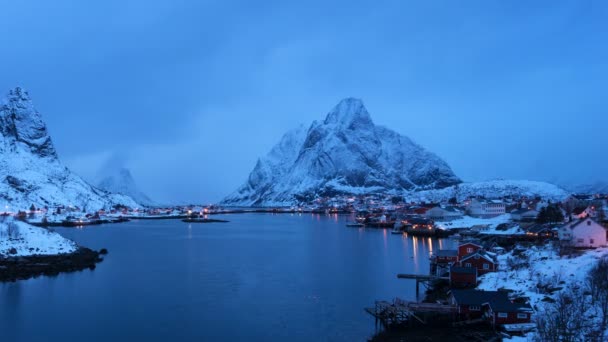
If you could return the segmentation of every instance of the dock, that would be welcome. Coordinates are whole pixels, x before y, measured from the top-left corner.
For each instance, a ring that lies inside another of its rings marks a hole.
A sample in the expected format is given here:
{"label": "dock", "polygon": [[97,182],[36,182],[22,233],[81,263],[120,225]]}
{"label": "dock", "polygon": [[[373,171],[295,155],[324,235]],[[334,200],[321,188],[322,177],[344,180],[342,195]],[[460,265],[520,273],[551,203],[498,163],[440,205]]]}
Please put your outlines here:
{"label": "dock", "polygon": [[392,303],[385,301],[375,301],[375,307],[365,308],[366,312],[373,316],[385,326],[401,325],[415,320],[423,324],[427,324],[426,315],[423,314],[455,314],[457,311],[457,307],[453,305],[442,304],[438,303],[423,303],[404,300],[397,298]]}
{"label": "dock", "polygon": [[420,297],[419,296],[419,287],[421,283],[426,287],[428,288],[429,283],[434,281],[441,280],[449,280],[449,277],[442,277],[431,275],[409,274],[397,274],[397,278],[402,279],[415,279],[416,281],[416,298]]}

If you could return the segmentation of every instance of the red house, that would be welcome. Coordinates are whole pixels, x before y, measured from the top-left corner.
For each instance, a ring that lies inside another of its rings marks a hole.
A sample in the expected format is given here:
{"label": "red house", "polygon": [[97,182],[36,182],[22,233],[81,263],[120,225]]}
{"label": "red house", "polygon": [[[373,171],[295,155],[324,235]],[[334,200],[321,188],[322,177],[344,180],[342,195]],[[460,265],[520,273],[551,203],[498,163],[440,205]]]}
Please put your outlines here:
{"label": "red house", "polygon": [[532,309],[528,304],[523,304],[515,303],[509,300],[507,292],[501,291],[456,290],[452,290],[451,295],[451,303],[457,307],[457,312],[461,319],[483,319],[494,325],[530,323],[531,319]]}
{"label": "red house", "polygon": [[494,257],[487,252],[482,250],[477,251],[460,258],[459,263],[459,267],[472,268],[476,268],[478,275],[482,275],[487,273],[496,271],[498,266],[497,262]]}
{"label": "red house", "polygon": [[433,262],[440,264],[453,264],[457,262],[458,262],[458,251],[456,250],[438,250],[434,255],[432,259]]}
{"label": "red house", "polygon": [[467,268],[463,267],[451,266],[449,275],[450,285],[451,288],[466,288],[475,287],[477,284],[477,269],[472,267]]}
{"label": "red house", "polygon": [[477,251],[482,249],[482,246],[469,242],[470,243],[466,243],[459,245],[458,250],[458,254],[459,260],[463,258],[465,256],[473,253]]}

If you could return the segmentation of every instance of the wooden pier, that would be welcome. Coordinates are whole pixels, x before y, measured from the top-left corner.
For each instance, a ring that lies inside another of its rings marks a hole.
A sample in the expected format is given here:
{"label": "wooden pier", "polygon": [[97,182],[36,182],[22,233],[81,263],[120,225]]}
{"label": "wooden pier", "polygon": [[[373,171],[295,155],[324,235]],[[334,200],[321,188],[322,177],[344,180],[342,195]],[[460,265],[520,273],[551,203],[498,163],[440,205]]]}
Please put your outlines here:
{"label": "wooden pier", "polygon": [[392,303],[385,301],[376,301],[375,306],[370,308],[365,308],[365,311],[372,315],[386,327],[396,325],[400,325],[408,323],[414,319],[423,324],[427,324],[426,315],[422,315],[427,313],[438,314],[454,314],[458,311],[456,306],[437,303],[424,303],[407,301],[396,298]]}
{"label": "wooden pier", "polygon": [[442,277],[431,275],[408,274],[397,274],[397,278],[402,279],[415,279],[416,281],[416,298],[420,297],[419,296],[419,287],[421,283],[427,288],[431,282],[439,280],[449,280],[449,277]]}

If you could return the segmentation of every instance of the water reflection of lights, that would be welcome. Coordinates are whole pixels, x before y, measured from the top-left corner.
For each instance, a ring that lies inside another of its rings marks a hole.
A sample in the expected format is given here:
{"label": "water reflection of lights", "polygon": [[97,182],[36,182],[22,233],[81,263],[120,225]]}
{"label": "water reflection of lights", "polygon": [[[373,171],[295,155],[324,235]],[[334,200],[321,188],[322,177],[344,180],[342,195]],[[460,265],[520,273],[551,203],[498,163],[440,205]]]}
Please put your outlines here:
{"label": "water reflection of lights", "polygon": [[388,237],[387,230],[385,229],[383,229],[383,233],[384,247],[385,253],[388,249],[387,238]]}
{"label": "water reflection of lights", "polygon": [[427,239],[429,247],[429,254],[432,254],[433,252],[433,242],[431,238],[432,237],[428,237]]}
{"label": "water reflection of lights", "polygon": [[403,234],[402,236],[403,248],[404,254],[404,258],[407,258],[409,254],[408,252],[409,250],[408,245],[409,247],[409,239],[406,234]]}

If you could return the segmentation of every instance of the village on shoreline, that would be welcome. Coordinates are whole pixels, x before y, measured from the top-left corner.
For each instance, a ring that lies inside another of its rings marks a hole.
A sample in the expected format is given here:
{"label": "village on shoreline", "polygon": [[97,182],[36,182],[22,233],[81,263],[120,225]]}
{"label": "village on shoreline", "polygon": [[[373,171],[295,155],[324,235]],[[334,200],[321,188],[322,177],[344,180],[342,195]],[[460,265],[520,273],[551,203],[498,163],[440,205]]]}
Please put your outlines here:
{"label": "village on shoreline", "polygon": [[[608,255],[608,230],[607,225],[608,195],[571,195],[558,203],[537,197],[513,196],[498,199],[468,198],[459,202],[456,197],[440,203],[405,203],[396,196],[347,196],[318,199],[306,205],[288,207],[256,208],[221,207],[216,205],[145,208],[118,207],[87,213],[76,207],[37,208],[33,205],[27,210],[0,212],[0,226],[14,228],[0,230],[4,238],[0,246],[0,280],[11,281],[45,274],[49,275],[95,267],[95,263],[102,261],[102,253],[89,250],[61,237],[52,230],[57,226],[79,228],[90,225],[118,223],[134,220],[178,220],[207,223],[228,221],[211,219],[211,216],[251,213],[332,215],[350,215],[353,221],[347,226],[360,229],[392,229],[393,234],[435,237],[449,237],[458,242],[458,249],[436,251],[430,256],[431,266],[426,274],[400,274],[395,277],[416,282],[417,289],[422,285],[428,291],[421,301],[410,301],[397,298],[380,300],[365,310],[376,318],[387,332],[406,330],[417,324],[424,326],[443,322],[456,329],[467,326],[467,333],[474,331],[481,336],[509,336],[531,338],[537,331],[538,314],[549,309],[568,288],[582,289],[594,264]],[[55,239],[62,247],[55,249],[36,246],[40,239],[37,234],[32,247],[28,247],[27,233],[33,234],[34,228]],[[31,266],[43,263],[53,265],[52,259],[66,265],[64,269],[53,266],[50,270]],[[596,329],[589,328],[586,333],[600,336],[606,329],[601,330],[599,322]],[[586,315],[600,317],[596,307],[591,304]],[[24,245],[19,248],[11,247],[11,242]]]}

